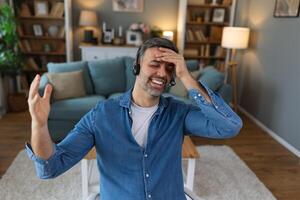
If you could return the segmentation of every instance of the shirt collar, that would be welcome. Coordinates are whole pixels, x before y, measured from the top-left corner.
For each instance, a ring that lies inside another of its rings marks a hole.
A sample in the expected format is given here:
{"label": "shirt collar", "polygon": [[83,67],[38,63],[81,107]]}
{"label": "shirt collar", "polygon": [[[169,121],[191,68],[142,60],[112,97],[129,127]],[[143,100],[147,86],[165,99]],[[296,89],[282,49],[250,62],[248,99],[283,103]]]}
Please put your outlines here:
{"label": "shirt collar", "polygon": [[[119,105],[126,108],[130,109],[132,96],[132,92],[133,88],[131,88],[131,89],[124,93],[120,98]],[[166,97],[160,96],[159,104],[158,105],[158,110],[160,114],[165,106],[166,107],[168,102],[167,101],[165,98]]]}

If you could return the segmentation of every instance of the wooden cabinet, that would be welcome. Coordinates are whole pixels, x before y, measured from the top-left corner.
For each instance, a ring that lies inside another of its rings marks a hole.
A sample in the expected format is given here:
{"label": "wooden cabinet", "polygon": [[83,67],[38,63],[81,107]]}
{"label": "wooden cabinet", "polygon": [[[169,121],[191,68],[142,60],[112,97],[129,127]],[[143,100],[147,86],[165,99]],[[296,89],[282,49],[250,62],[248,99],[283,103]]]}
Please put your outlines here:
{"label": "wooden cabinet", "polygon": [[64,62],[72,60],[71,14],[70,10],[71,6],[71,0],[42,0],[44,1],[31,0],[19,1],[15,0],[14,3],[15,12],[19,23],[17,29],[20,40],[19,45],[24,56],[25,60],[25,66],[24,71],[36,73],[45,72],[47,63],[52,62]]}
{"label": "wooden cabinet", "polygon": [[[222,30],[224,26],[233,26],[234,12],[236,0],[228,1],[229,0],[211,1],[206,0],[201,3],[197,3],[197,1],[180,0],[179,5],[178,22],[177,29],[178,35],[177,42],[180,53],[182,53],[186,59],[197,59],[206,64],[210,64],[214,65],[221,70],[224,70],[225,66],[225,62],[228,52],[221,47]],[[213,2],[217,2],[214,5]]]}
{"label": "wooden cabinet", "polygon": [[138,47],[132,46],[116,46],[92,45],[81,45],[80,47],[82,56],[82,60],[87,61],[95,60],[108,59],[124,56],[127,56],[135,58],[137,53]]}

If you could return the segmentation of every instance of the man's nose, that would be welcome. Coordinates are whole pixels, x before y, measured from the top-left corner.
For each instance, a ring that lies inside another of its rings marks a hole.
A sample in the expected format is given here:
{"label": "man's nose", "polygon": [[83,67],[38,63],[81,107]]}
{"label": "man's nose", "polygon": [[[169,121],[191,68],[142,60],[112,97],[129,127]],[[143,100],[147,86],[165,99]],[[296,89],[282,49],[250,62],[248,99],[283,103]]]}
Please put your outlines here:
{"label": "man's nose", "polygon": [[162,77],[166,77],[167,75],[166,66],[164,65],[160,65],[159,72],[158,70],[158,75]]}

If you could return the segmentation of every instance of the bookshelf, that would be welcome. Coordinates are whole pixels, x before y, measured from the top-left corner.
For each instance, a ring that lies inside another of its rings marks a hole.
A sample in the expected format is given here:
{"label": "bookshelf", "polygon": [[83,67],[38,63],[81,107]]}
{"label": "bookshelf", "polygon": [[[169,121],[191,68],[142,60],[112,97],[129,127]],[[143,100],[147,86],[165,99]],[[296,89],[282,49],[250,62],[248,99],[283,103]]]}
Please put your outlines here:
{"label": "bookshelf", "polygon": [[[179,52],[187,59],[198,59],[204,65],[212,64],[221,71],[225,71],[225,64],[228,57],[228,51],[221,47],[221,43],[223,27],[233,25],[234,17],[234,12],[236,4],[236,0],[220,0],[216,1],[208,0],[179,0],[179,8],[177,30],[178,38],[177,36],[177,41]],[[214,1],[217,4],[213,4]]]}
{"label": "bookshelf", "polygon": [[47,71],[46,66],[48,62],[68,62],[72,60],[72,54],[71,7],[71,0],[28,0],[22,1],[14,0],[13,4],[17,18],[19,23],[17,29],[20,41],[19,46],[24,56],[25,66],[23,70],[24,72],[33,76],[37,73],[42,73]]}

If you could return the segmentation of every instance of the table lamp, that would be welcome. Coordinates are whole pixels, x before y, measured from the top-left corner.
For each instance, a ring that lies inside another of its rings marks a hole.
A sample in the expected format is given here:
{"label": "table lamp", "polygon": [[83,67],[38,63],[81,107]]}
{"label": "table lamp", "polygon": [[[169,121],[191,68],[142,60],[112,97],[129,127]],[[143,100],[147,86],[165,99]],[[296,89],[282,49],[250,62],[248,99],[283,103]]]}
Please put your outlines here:
{"label": "table lamp", "polygon": [[163,38],[169,39],[169,40],[173,41],[174,37],[174,35],[173,31],[163,31]]}
{"label": "table lamp", "polygon": [[228,49],[231,49],[231,56],[228,65],[230,67],[231,71],[231,83],[233,87],[233,106],[236,113],[237,111],[237,74],[236,70],[237,66],[237,62],[235,61],[236,51],[238,49],[245,49],[248,47],[248,43],[249,39],[250,29],[245,27],[224,27],[223,30],[221,46]]}
{"label": "table lamp", "polygon": [[79,25],[85,27],[87,28],[84,30],[84,42],[89,43],[93,43],[94,38],[93,34],[93,30],[92,29],[88,29],[87,27],[97,27],[98,25],[97,15],[95,11],[93,11],[83,10],[82,12],[81,10],[80,16]]}

